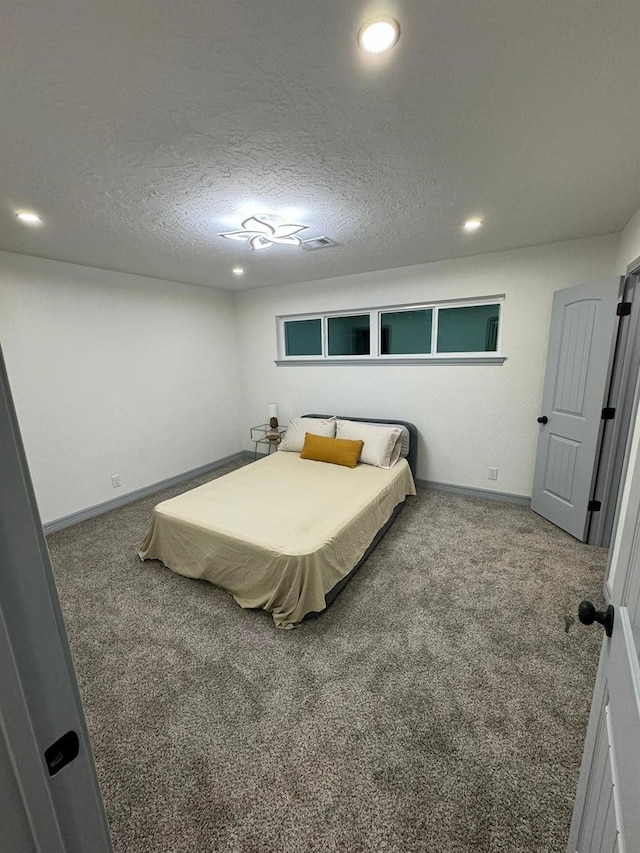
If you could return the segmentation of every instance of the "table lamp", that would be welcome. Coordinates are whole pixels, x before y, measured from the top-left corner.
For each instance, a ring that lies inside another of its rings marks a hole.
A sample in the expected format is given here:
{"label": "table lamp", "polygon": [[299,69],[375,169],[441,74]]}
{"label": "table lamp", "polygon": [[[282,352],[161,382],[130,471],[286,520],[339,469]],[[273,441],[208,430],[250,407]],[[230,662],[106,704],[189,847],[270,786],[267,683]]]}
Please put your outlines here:
{"label": "table lamp", "polygon": [[269,403],[268,406],[269,421],[269,425],[271,429],[277,429],[278,425],[278,403]]}

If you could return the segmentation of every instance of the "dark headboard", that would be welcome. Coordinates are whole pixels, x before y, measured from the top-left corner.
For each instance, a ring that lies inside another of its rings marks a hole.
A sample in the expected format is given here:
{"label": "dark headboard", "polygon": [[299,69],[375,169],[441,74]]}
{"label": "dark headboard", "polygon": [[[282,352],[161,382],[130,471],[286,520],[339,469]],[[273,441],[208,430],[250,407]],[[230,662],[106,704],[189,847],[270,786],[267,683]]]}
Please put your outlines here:
{"label": "dark headboard", "polygon": [[[417,475],[417,456],[418,434],[416,426],[409,422],[387,418],[383,419],[353,417],[351,416],[335,415],[338,419],[377,424],[397,424],[405,427],[409,434],[409,450],[406,458],[411,470],[413,476],[415,481]],[[315,413],[303,415],[303,417],[312,417],[326,419],[334,415],[320,414]]]}

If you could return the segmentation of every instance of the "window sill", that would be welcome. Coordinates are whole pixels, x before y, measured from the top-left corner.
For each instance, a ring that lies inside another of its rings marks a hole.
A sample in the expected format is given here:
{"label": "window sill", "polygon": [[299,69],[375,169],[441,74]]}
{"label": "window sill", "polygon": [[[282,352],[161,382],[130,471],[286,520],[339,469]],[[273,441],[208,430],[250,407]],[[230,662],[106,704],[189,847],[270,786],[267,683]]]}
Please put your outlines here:
{"label": "window sill", "polygon": [[354,366],[394,365],[398,366],[442,364],[451,365],[455,364],[474,365],[502,365],[506,359],[506,356],[493,355],[489,356],[443,356],[423,358],[387,358],[383,357],[375,358],[350,357],[344,358],[309,358],[299,359],[291,358],[274,360],[277,366],[289,366],[348,365]]}

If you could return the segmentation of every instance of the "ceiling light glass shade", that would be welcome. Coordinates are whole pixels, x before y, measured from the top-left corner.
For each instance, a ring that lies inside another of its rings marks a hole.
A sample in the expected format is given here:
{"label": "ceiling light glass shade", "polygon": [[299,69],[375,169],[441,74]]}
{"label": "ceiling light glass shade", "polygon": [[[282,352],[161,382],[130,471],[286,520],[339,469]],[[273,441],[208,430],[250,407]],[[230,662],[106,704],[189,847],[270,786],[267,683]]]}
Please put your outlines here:
{"label": "ceiling light glass shade", "polygon": [[42,222],[40,216],[32,212],[17,212],[16,214],[17,218],[24,222],[28,224],[36,225]]}
{"label": "ceiling light glass shade", "polygon": [[400,28],[398,23],[395,19],[388,17],[383,17],[366,23],[360,30],[358,36],[358,42],[361,48],[366,51],[374,54],[383,52],[393,47],[399,38]]}
{"label": "ceiling light glass shade", "polygon": [[252,250],[259,250],[269,248],[274,245],[280,245],[300,247],[302,243],[301,237],[296,236],[298,232],[307,228],[308,226],[284,223],[280,217],[268,214],[262,214],[248,218],[242,222],[242,230],[220,233],[219,236],[233,240],[248,242]]}
{"label": "ceiling light glass shade", "polygon": [[474,231],[481,227],[482,221],[478,219],[472,219],[466,221],[463,226],[464,230],[469,232]]}
{"label": "ceiling light glass shade", "polygon": [[241,267],[237,266],[232,268],[232,273],[237,276],[240,276],[244,274],[244,269]]}

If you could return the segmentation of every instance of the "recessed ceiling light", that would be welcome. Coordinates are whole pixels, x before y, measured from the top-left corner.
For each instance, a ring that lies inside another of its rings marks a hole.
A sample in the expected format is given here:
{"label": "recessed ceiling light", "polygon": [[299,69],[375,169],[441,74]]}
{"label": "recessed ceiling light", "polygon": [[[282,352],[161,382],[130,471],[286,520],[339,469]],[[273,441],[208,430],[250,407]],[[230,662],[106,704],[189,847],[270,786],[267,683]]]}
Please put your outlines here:
{"label": "recessed ceiling light", "polygon": [[42,221],[39,215],[35,213],[25,211],[16,212],[16,215],[19,220],[27,224],[34,225],[39,225]]}
{"label": "recessed ceiling light", "polygon": [[232,268],[232,273],[237,276],[242,276],[244,273],[244,268],[243,268],[239,266],[236,266]]}
{"label": "recessed ceiling light", "polygon": [[470,219],[465,222],[463,227],[465,231],[470,232],[476,231],[478,229],[483,225],[482,220],[476,219]]}
{"label": "recessed ceiling light", "polygon": [[398,40],[400,33],[400,27],[398,21],[390,17],[381,17],[368,22],[362,26],[358,34],[358,42],[361,48],[367,52],[376,54],[386,51],[395,45]]}

